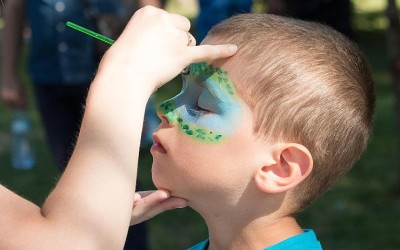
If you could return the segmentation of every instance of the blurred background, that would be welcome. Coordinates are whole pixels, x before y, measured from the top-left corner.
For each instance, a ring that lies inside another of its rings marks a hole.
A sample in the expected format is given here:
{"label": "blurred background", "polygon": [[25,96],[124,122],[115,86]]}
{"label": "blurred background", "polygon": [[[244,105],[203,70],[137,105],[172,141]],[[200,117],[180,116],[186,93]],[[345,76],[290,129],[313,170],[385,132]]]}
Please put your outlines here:
{"label": "blurred background", "polygon": [[[399,143],[400,121],[400,28],[398,15],[400,11],[394,0],[353,0],[349,1],[325,0],[326,7],[315,10],[318,15],[311,15],[310,19],[321,20],[327,23],[336,18],[349,21],[347,26],[342,23],[337,27],[345,27],[342,31],[359,45],[369,60],[377,89],[377,104],[374,133],[366,152],[351,172],[331,190],[298,217],[303,228],[313,228],[326,249],[400,249],[400,171],[399,167],[400,153]],[[16,169],[11,165],[11,125],[13,114],[12,110],[2,103],[0,107],[0,183],[40,206],[59,178],[59,172],[50,150],[36,104],[30,77],[26,70],[30,34],[28,26],[24,29],[24,42],[20,56],[21,61],[18,72],[27,91],[28,101],[28,114],[32,122],[31,137],[36,160],[34,167],[28,170]],[[207,229],[201,218],[190,207],[167,212],[149,221],[148,228],[150,249],[158,250],[165,249],[184,249],[208,237]],[[307,4],[314,1],[294,1],[270,1],[254,0],[250,11],[261,13],[266,12],[308,18],[298,13],[307,13]],[[185,15],[192,20],[192,32],[197,38],[196,23],[200,10],[199,3],[195,0],[167,0],[164,6],[167,10]],[[154,189],[151,179],[151,156],[148,150],[149,145],[143,144],[139,164],[139,178],[143,190]],[[181,83],[178,76],[169,85],[158,90],[153,100],[158,103],[180,92]],[[350,7],[342,6],[335,9],[331,6],[332,2],[348,2]],[[4,19],[0,18],[0,43],[3,43]]]}

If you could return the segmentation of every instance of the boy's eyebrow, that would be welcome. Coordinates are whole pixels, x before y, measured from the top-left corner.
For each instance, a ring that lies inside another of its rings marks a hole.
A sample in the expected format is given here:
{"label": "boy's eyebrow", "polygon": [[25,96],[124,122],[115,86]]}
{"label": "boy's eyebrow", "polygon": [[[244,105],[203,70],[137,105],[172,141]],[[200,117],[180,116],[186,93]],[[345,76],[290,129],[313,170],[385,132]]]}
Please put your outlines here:
{"label": "boy's eyebrow", "polygon": [[218,101],[222,101],[222,99],[220,95],[219,93],[218,95],[218,91],[214,91],[216,90],[210,86],[210,84],[205,83],[207,82],[202,81],[198,84],[201,86],[207,89],[210,93],[212,97]]}
{"label": "boy's eyebrow", "polygon": [[215,67],[209,64],[203,63],[205,62],[201,62],[199,63],[194,63],[188,66],[188,69],[185,71],[187,75],[194,76],[207,75],[209,76],[215,73],[216,71]]}

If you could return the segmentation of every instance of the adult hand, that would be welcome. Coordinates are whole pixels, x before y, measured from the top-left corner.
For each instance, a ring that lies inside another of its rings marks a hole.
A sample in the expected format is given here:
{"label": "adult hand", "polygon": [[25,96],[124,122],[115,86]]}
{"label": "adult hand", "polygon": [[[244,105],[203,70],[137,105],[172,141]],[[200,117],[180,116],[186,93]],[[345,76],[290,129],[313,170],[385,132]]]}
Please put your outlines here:
{"label": "adult hand", "polygon": [[187,206],[186,200],[179,198],[175,197],[171,197],[168,191],[164,190],[157,190],[155,191],[144,191],[135,193],[130,225],[138,224],[151,218],[165,211],[170,210],[176,208],[182,208]]}
{"label": "adult hand", "polygon": [[119,38],[106,54],[100,66],[99,71],[104,70],[110,70],[118,72],[120,77],[125,77],[132,78],[133,72],[136,79],[141,79],[140,84],[146,85],[152,91],[173,78],[191,63],[202,61],[211,61],[220,58],[228,57],[236,53],[237,47],[234,45],[205,45],[195,46],[196,42],[194,38],[188,33],[190,28],[190,22],[187,18],[177,14],[171,14],[163,10],[150,6],[146,6],[136,12],[127,25],[125,29]]}

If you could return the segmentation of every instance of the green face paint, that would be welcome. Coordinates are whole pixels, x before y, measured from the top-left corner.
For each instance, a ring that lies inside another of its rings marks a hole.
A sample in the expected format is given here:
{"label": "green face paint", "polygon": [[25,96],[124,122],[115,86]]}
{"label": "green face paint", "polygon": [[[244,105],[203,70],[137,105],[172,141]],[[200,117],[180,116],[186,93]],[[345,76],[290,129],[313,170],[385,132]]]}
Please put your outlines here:
{"label": "green face paint", "polygon": [[163,113],[167,118],[170,123],[178,123],[179,129],[187,135],[197,140],[208,143],[214,143],[219,141],[224,137],[215,131],[208,129],[202,128],[189,123],[185,121],[177,114],[176,109],[171,108],[175,106],[175,102],[172,100],[168,100],[160,105],[160,109],[159,111]]}
{"label": "green face paint", "polygon": [[197,63],[189,66],[188,71],[188,75],[184,75],[184,84],[181,93],[175,97],[161,104],[159,108],[159,112],[163,113],[170,123],[177,123],[179,130],[194,139],[209,143],[216,143],[224,140],[226,137],[235,132],[236,125],[240,118],[243,111],[233,84],[226,71],[206,63]]}

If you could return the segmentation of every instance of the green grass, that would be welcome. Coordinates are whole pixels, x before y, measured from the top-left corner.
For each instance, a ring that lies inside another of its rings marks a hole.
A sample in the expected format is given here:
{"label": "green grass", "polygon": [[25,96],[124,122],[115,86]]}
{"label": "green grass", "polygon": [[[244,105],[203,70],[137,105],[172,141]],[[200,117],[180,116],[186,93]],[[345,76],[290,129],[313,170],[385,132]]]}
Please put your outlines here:
{"label": "green grass", "polygon": [[[368,57],[372,68],[377,90],[377,106],[374,133],[367,151],[359,161],[354,169],[330,191],[298,217],[302,227],[314,229],[326,249],[400,249],[400,195],[398,191],[400,172],[398,165],[399,146],[393,111],[394,99],[385,47],[385,32],[374,29],[364,30],[357,33],[357,41]],[[58,177],[54,161],[50,156],[38,113],[34,105],[31,91],[29,91],[31,107],[29,111],[33,121],[34,142],[37,158],[37,163],[34,169],[27,171],[19,171],[12,168],[10,162],[10,139],[9,130],[11,114],[4,106],[0,106],[0,182],[16,192],[37,204],[41,204],[56,182]],[[207,229],[201,218],[189,208],[185,208],[167,212],[149,221],[151,244],[153,250],[170,249],[183,249],[207,237]],[[142,152],[139,164],[139,179],[145,189],[153,189],[150,175],[151,155],[147,152]],[[165,99],[177,93],[180,88],[179,77],[172,84],[159,90],[157,94],[157,100]],[[27,81],[26,75],[21,73]]]}

